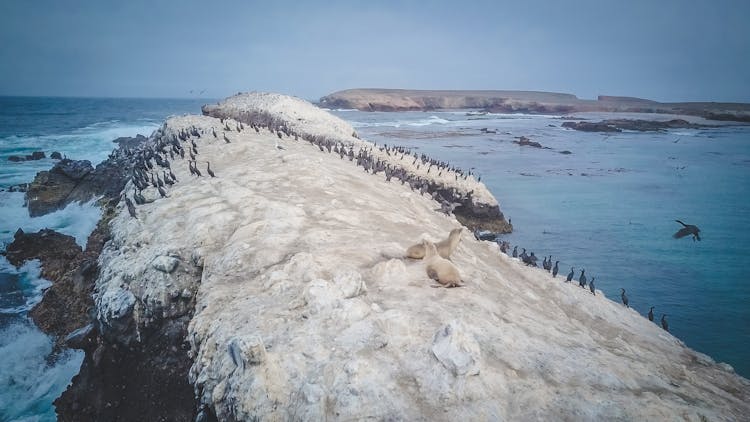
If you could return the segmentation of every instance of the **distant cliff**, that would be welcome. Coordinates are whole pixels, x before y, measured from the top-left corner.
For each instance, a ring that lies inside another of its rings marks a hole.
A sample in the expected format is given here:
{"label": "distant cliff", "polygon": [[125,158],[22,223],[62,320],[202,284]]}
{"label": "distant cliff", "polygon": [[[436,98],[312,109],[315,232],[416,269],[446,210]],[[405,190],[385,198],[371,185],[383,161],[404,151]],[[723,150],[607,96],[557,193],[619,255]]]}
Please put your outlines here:
{"label": "distant cliff", "polygon": [[491,112],[506,113],[561,114],[580,112],[628,112],[674,114],[698,116],[713,120],[750,122],[750,104],[742,103],[691,102],[681,103],[661,103],[649,100],[631,97],[600,96],[595,100],[580,99],[571,94],[529,91],[467,91],[433,90],[367,89],[351,89],[333,93],[320,99],[320,106],[333,109],[340,108],[358,109],[364,111],[423,111],[443,109],[483,109]]}

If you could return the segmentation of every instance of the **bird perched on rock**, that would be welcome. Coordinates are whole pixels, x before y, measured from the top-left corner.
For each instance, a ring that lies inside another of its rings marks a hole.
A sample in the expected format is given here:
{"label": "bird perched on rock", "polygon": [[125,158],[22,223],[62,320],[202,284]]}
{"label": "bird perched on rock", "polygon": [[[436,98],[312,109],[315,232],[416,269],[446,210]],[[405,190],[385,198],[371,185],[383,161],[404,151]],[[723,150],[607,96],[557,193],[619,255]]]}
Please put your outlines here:
{"label": "bird perched on rock", "polygon": [[693,225],[686,224],[679,220],[674,220],[683,226],[683,228],[677,231],[673,236],[675,238],[681,238],[689,235],[693,235],[693,241],[697,240],[700,241],[701,239],[699,234],[701,230],[697,226]]}
{"label": "bird perched on rock", "polygon": [[629,307],[629,302],[628,298],[625,293],[625,289],[623,288],[621,288],[621,299],[623,303],[626,307]]}
{"label": "bird perched on rock", "polygon": [[135,207],[132,201],[126,196],[125,197],[125,202],[129,213],[132,218],[136,218],[137,219]]}
{"label": "bird perched on rock", "polygon": [[585,275],[585,269],[582,269],[579,278],[579,286],[583,288],[585,288],[587,284],[587,279]]}
{"label": "bird perched on rock", "polygon": [[214,173],[210,167],[210,162],[208,161],[206,161],[207,165],[207,172],[210,176],[211,178],[216,177],[215,173]]}
{"label": "bird perched on rock", "polygon": [[649,321],[653,321],[654,320],[654,316],[653,311],[654,307],[652,306],[649,311],[648,313],[648,317]]}
{"label": "bird perched on rock", "polygon": [[554,267],[552,271],[553,277],[554,278],[555,278],[559,271],[558,265],[559,261],[556,261]]}
{"label": "bird perched on rock", "polygon": [[592,277],[592,279],[589,284],[590,292],[594,295],[596,295],[595,290],[595,277]]}
{"label": "bird perched on rock", "polygon": [[574,276],[574,269],[575,268],[571,267],[571,270],[566,279],[566,283],[567,282],[573,281],[572,280]]}
{"label": "bird perched on rock", "polygon": [[669,332],[669,328],[668,323],[666,319],[667,314],[663,314],[662,318],[661,319],[661,323],[662,327],[665,331]]}

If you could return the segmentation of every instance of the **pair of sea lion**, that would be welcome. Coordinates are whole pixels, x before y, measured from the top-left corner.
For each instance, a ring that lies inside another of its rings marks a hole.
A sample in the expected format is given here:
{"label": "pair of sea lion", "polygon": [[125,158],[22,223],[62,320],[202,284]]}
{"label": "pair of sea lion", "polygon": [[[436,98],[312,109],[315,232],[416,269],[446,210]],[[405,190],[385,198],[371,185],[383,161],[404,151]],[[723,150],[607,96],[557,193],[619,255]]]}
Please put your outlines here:
{"label": "pair of sea lion", "polygon": [[406,256],[413,259],[424,259],[426,272],[429,277],[445,287],[460,287],[463,283],[459,272],[456,266],[448,259],[457,246],[461,237],[462,229],[453,229],[446,240],[435,243],[425,240],[418,244],[412,246],[407,249]]}

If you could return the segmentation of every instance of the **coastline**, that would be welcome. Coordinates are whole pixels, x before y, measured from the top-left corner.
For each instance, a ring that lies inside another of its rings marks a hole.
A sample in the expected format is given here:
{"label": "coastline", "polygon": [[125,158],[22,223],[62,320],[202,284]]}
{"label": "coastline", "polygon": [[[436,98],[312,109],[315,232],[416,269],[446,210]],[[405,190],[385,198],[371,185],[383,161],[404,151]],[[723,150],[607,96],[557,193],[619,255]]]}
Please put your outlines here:
{"label": "coastline", "polygon": [[571,94],[529,91],[457,90],[355,89],[348,89],[330,94],[321,98],[319,104],[323,107],[334,109],[356,109],[362,111],[427,111],[453,109],[478,109],[496,113],[565,114],[595,112],[668,114],[696,116],[710,120],[723,121],[750,122],[750,104],[736,103],[692,102],[664,103],[632,97],[600,96],[595,100],[582,100]]}
{"label": "coastline", "polygon": [[[237,129],[239,120],[228,120],[229,132],[218,118],[190,116],[168,120],[160,136],[170,137],[195,127],[203,136],[194,139],[201,153],[216,168],[217,179],[191,178],[184,163],[174,169],[180,182],[166,199],[151,191],[148,204],[137,208],[138,219],[131,218],[121,202],[112,221],[113,237],[99,261],[106,274],[97,280],[98,319],[115,342],[138,345],[140,335],[169,315],[191,318],[188,335],[193,363],[190,375],[206,415],[215,412],[225,420],[241,420],[256,415],[315,417],[421,417],[408,408],[441,409],[451,416],[525,417],[531,414],[485,403],[468,408],[456,397],[521,402],[531,399],[522,393],[511,393],[504,382],[522,385],[521,391],[555,391],[550,385],[573,381],[621,389],[627,394],[636,386],[653,392],[630,403],[619,396],[614,402],[626,416],[670,417],[680,410],[694,416],[722,415],[722,410],[691,385],[717,377],[740,396],[749,384],[657,328],[642,324],[643,318],[603,299],[599,303],[569,286],[551,285],[548,276],[499,254],[495,244],[475,241],[465,234],[455,261],[470,276],[466,288],[449,290],[430,288],[420,264],[392,258],[421,237],[437,239],[458,222],[434,212],[435,202],[400,185],[386,185],[333,154],[263,129],[261,133]],[[549,350],[542,340],[550,333],[529,321],[542,317],[573,339],[545,339],[563,348],[595,346],[602,355],[594,357],[594,379],[583,373],[590,368]],[[586,419],[623,416],[613,408],[587,409],[583,398],[566,393],[537,410],[537,416],[560,410]],[[655,362],[632,362],[635,344],[642,339],[648,348],[676,356],[687,372],[675,371],[676,364],[653,355]],[[162,271],[152,264],[159,257],[178,259],[176,272]],[[604,365],[622,360],[635,367],[636,376]],[[701,403],[697,414],[694,407],[681,408],[676,398],[686,395]],[[716,397],[732,411],[746,412],[741,401]],[[446,337],[455,347],[442,354],[440,331],[455,333]],[[600,311],[613,331],[592,326]],[[391,384],[403,370],[409,374],[403,385]],[[344,367],[344,379],[330,378],[331,370]],[[277,322],[255,320],[258,314],[273,315]],[[185,313],[194,294],[197,314]],[[276,383],[291,376],[301,382],[293,385]],[[594,388],[587,396],[613,398]],[[241,109],[225,106],[221,119]],[[368,396],[387,397],[385,404],[369,401]],[[540,316],[534,313],[541,304],[552,307]],[[308,334],[320,344],[299,344]],[[370,366],[378,367],[386,376],[362,370]],[[573,321],[582,324],[593,332],[583,334]],[[655,371],[679,386],[652,377]],[[561,314],[572,320],[558,326]],[[523,359],[531,353],[544,353],[531,360]],[[478,309],[466,309],[466,303],[478,303]],[[339,141],[347,132],[330,135]],[[222,131],[232,142],[221,141]],[[213,140],[209,128],[220,135]],[[241,227],[232,233],[226,226]],[[279,141],[285,150],[273,148]]]}

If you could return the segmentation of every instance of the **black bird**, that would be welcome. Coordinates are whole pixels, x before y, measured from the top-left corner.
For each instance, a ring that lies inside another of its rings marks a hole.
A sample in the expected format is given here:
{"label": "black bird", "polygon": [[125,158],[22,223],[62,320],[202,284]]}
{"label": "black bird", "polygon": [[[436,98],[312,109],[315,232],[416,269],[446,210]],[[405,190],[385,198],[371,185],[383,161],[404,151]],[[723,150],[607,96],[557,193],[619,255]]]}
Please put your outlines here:
{"label": "black bird", "polygon": [[195,175],[199,177],[202,176],[202,173],[198,170],[197,165],[198,164],[194,161],[192,161],[193,165],[193,171]]}
{"label": "black bird", "polygon": [[693,225],[686,224],[679,220],[674,220],[683,226],[683,228],[677,231],[673,236],[675,238],[681,238],[689,235],[693,235],[693,241],[697,240],[700,241],[701,239],[699,234],[700,230],[697,226]]}
{"label": "black bird", "polygon": [[595,277],[592,277],[592,279],[589,284],[589,288],[592,294],[596,295],[595,290],[595,286],[594,281],[595,283]]}
{"label": "black bird", "polygon": [[512,252],[512,257],[517,258],[518,256],[517,246],[514,246],[514,248]]}
{"label": "black bird", "polygon": [[207,172],[212,178],[215,177],[216,177],[214,172],[213,172],[210,167],[210,163],[209,161],[205,161],[207,162]]}
{"label": "black bird", "polygon": [[662,327],[665,331],[669,332],[669,328],[668,323],[666,319],[667,314],[663,314],[662,318],[661,319],[661,323]]}
{"label": "black bird", "polygon": [[125,197],[125,202],[130,216],[137,219],[135,208],[135,207],[132,201],[126,196]]}
{"label": "black bird", "polygon": [[160,185],[157,189],[162,198],[167,196],[165,191]]}
{"label": "black bird", "polygon": [[552,271],[553,277],[554,278],[558,274],[559,270],[558,265],[559,261],[556,261],[554,267]]}
{"label": "black bird", "polygon": [[587,279],[585,275],[585,269],[582,269],[579,278],[579,286],[585,288],[587,283]]}
{"label": "black bird", "polygon": [[654,316],[653,311],[654,307],[652,306],[649,311],[648,313],[648,317],[649,321],[653,321],[654,320]]}
{"label": "black bird", "polygon": [[629,308],[629,302],[628,298],[625,293],[625,289],[623,288],[621,288],[621,299],[624,305]]}
{"label": "black bird", "polygon": [[229,139],[226,135],[227,134],[223,134],[223,138],[226,143],[231,143]]}
{"label": "black bird", "polygon": [[548,265],[546,256],[544,256],[543,259],[543,264],[542,262],[543,267],[542,267],[544,270],[548,270]]}
{"label": "black bird", "polygon": [[573,281],[572,280],[574,276],[574,269],[575,268],[571,267],[571,270],[566,279],[566,283],[567,282]]}

